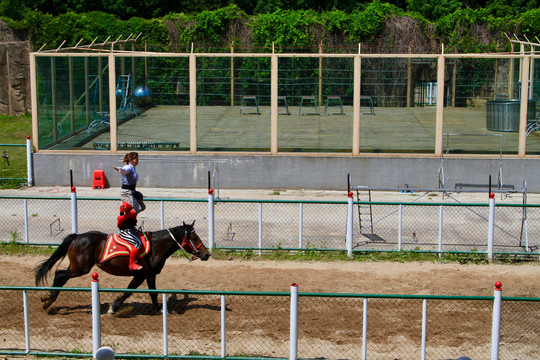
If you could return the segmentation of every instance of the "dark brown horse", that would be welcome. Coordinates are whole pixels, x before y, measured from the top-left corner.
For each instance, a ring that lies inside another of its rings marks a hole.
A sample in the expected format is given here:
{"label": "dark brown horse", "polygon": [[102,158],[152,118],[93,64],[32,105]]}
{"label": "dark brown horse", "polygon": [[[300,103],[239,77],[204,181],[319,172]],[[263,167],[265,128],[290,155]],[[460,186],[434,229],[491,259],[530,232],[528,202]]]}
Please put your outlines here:
{"label": "dark brown horse", "polygon": [[[50,257],[36,267],[35,274],[36,285],[44,283],[48,273],[53,267],[56,262],[62,259],[67,255],[70,262],[69,267],[65,270],[56,270],[52,287],[63,287],[69,279],[89,273],[93,266],[96,265],[105,272],[119,276],[134,276],[127,289],[135,289],[146,280],[149,289],[156,289],[155,276],[160,273],[167,259],[175,252],[180,249],[196,258],[206,261],[210,257],[210,253],[194,230],[194,221],[193,223],[151,233],[151,244],[149,253],[138,261],[143,269],[133,272],[128,269],[128,256],[116,257],[102,263],[99,262],[105,247],[108,234],[96,231],[92,231],[81,234],[69,234]],[[126,292],[114,301],[109,311],[113,313],[117,311],[126,299],[130,296],[132,292]],[[56,290],[51,290],[48,296],[41,299],[43,303],[43,309],[50,307],[60,292]],[[154,311],[160,311],[156,293],[150,293]]]}

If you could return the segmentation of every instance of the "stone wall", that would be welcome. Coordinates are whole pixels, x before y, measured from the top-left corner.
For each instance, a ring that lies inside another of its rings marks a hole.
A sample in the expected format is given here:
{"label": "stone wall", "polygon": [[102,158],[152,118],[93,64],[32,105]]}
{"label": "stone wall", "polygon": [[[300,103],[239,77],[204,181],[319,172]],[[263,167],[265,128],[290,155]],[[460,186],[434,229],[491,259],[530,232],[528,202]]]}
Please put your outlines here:
{"label": "stone wall", "polygon": [[6,23],[0,20],[0,80],[0,114],[9,115],[20,115],[31,112],[30,86],[29,63],[29,54],[31,47],[27,34],[13,31]]}

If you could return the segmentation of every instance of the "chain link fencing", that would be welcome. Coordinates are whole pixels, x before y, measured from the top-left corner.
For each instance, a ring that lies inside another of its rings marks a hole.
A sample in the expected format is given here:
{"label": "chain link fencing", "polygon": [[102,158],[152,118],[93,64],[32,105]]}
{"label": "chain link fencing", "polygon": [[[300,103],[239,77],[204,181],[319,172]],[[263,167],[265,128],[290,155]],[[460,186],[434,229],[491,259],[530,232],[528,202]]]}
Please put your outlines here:
{"label": "chain link fencing", "polygon": [[2,157],[0,164],[0,187],[18,186],[22,183],[28,183],[27,162],[27,145],[23,144],[0,144],[0,154]]}
{"label": "chain link fencing", "polygon": [[[195,227],[200,237],[209,246],[209,235],[214,233],[213,244],[215,248],[242,250],[295,249],[344,250],[346,246],[346,238],[348,205],[346,201],[291,201],[214,199],[213,209],[209,209],[209,201],[198,199],[145,199],[147,209],[138,216],[138,225],[145,231],[155,231],[197,221]],[[406,251],[486,253],[488,244],[489,204],[439,203],[359,202],[354,202],[353,221],[353,251]],[[116,232],[116,218],[118,214],[119,201],[111,198],[78,198],[75,203],[69,198],[13,197],[0,197],[0,241],[58,245],[74,228],[74,218],[78,233],[96,230],[106,233]],[[521,254],[538,255],[540,242],[540,204],[507,204],[495,204],[494,217],[494,254]],[[365,219],[365,205],[370,207],[368,220]],[[212,210],[212,225],[208,218]]]}
{"label": "chain link fencing", "polygon": [[[487,359],[491,356],[494,297],[340,294],[299,293],[297,356],[303,359],[419,359],[453,359],[464,356],[474,359]],[[100,289],[101,345],[111,346],[119,357],[135,357],[140,356],[201,359],[216,358],[289,358],[291,339],[291,293],[178,291],[170,290],[155,290],[166,311],[162,314],[154,314],[148,294],[151,290],[136,290],[115,315],[106,314],[109,306],[124,289]],[[7,355],[40,355],[59,356],[63,354],[74,354],[81,357],[93,357],[91,293],[89,288],[63,288],[55,304],[47,311],[42,311],[40,299],[49,288],[0,287],[0,309],[3,325],[0,329],[0,353]],[[499,360],[534,359],[540,351],[540,323],[537,318],[540,311],[540,298],[503,298],[499,347]]]}

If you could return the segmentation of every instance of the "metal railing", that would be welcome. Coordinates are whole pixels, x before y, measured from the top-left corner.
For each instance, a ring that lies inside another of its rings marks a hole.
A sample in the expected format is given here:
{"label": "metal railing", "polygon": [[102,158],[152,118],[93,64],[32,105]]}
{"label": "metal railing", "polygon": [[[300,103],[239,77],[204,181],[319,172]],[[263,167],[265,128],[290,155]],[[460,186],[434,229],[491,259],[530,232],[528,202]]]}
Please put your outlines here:
{"label": "metal railing", "polygon": [[[217,199],[210,195],[208,199],[144,199],[148,209],[138,215],[139,224],[146,231],[154,231],[196,221],[195,228],[205,243],[212,248],[263,251],[273,249],[306,250],[349,250],[353,252],[380,251],[416,251],[440,253],[456,252],[539,255],[540,237],[540,204],[484,204],[441,202],[371,202],[372,220],[368,225],[360,226],[359,215],[356,208],[366,202],[337,201],[245,200]],[[103,198],[56,198],[0,196],[0,241],[47,245],[57,245],[71,232],[81,233],[95,230],[107,233],[116,232],[117,199]]]}
{"label": "metal railing", "polygon": [[[497,282],[493,296],[442,296],[306,293],[298,292],[299,285],[291,284],[291,292],[259,292],[168,290],[136,290],[117,315],[106,315],[107,308],[124,289],[100,289],[94,280],[91,288],[63,288],[57,301],[48,312],[41,310],[40,295],[55,288],[21,287],[0,287],[0,300],[3,321],[1,355],[27,355],[92,357],[103,344],[114,349],[118,358],[258,359],[263,358],[283,359],[314,358],[339,359],[347,358],[364,359],[389,358],[412,359],[447,359],[465,356],[474,359],[533,359],[540,351],[540,324],[535,316],[540,310],[540,298],[502,298],[501,284]],[[161,316],[154,314],[147,294],[160,293],[163,309]]]}

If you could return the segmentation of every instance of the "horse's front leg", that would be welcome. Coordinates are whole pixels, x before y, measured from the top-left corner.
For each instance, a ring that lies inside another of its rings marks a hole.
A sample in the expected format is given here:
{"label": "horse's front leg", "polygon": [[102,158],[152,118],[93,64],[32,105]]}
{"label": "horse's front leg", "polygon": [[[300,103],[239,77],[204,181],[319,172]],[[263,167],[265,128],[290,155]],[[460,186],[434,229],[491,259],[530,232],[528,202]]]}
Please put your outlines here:
{"label": "horse's front leg", "polygon": [[[113,314],[117,312],[124,302],[130,295],[131,297],[132,292],[124,292],[123,294],[116,299],[110,307],[108,312],[109,314]],[[127,289],[135,289],[141,285],[144,281],[145,279],[144,275],[135,275],[131,282],[129,284]]]}
{"label": "horse's front leg", "polygon": [[[158,294],[154,292],[153,292],[148,295],[150,295],[153,306],[153,312],[156,313],[160,313],[162,309],[159,303],[158,302]],[[156,288],[156,275],[148,275],[146,279],[147,283],[149,289],[155,290]]]}

